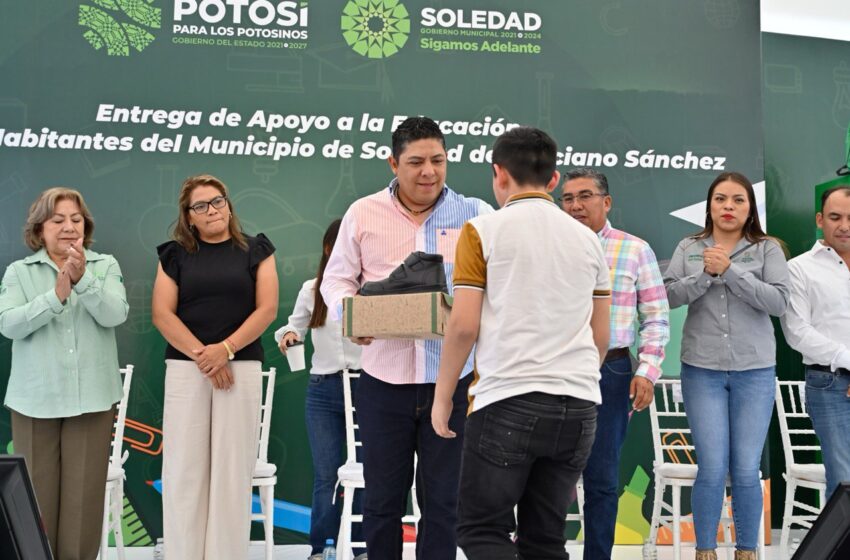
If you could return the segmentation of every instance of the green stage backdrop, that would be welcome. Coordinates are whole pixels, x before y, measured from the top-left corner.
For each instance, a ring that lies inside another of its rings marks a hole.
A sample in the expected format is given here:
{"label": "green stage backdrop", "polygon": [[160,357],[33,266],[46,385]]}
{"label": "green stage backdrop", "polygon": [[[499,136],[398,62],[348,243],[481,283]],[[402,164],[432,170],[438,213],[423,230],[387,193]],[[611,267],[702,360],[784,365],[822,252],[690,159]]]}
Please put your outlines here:
{"label": "green stage backdrop", "polygon": [[[302,1],[258,0],[44,0],[4,5],[0,49],[0,260],[5,264],[28,254],[20,237],[28,205],[46,186],[69,185],[82,190],[97,221],[95,250],[114,254],[122,265],[131,307],[129,321],[118,329],[120,361],[136,365],[127,432],[127,527],[135,544],[146,544],[161,535],[160,471],[164,341],[150,323],[150,293],[156,265],[155,246],[165,240],[176,213],[176,196],[183,177],[201,172],[214,174],[231,186],[235,208],[249,233],[265,232],[277,247],[282,297],[277,325],[286,319],[302,281],[315,275],[323,228],[357,198],[379,190],[391,177],[385,160],[391,128],[405,115],[426,114],[441,122],[450,151],[449,185],[493,203],[486,152],[496,136],[512,124],[528,124],[546,129],[558,139],[564,168],[589,163],[609,174],[614,199],[613,224],[649,240],[662,260],[669,258],[677,241],[697,227],[707,185],[720,170],[741,170],[756,182],[763,180],[759,3],[733,0],[611,2],[347,0]],[[268,365],[278,367],[270,458],[279,467],[277,542],[305,542],[303,519],[289,505],[310,505],[311,469],[302,413],[306,373],[291,374],[268,332],[263,338]],[[634,417],[621,470],[625,490],[618,539],[636,543],[646,536],[652,494],[648,416]],[[674,339],[665,368],[668,374],[678,374],[678,342]],[[0,377],[8,376],[9,341],[0,341]],[[8,415],[0,413],[0,439],[9,442]],[[674,316],[674,335],[682,322]]]}

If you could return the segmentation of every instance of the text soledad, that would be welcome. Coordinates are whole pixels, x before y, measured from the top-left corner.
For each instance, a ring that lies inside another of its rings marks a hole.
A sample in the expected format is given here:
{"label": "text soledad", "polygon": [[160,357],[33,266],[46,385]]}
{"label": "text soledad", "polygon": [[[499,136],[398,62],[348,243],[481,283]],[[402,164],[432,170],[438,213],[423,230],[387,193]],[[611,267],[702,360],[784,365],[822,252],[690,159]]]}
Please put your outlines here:
{"label": "text soledad", "polygon": [[461,29],[516,30],[521,31],[535,31],[540,29],[542,25],[542,19],[538,14],[531,12],[521,14],[517,12],[504,13],[490,10],[472,10],[468,12],[461,9],[456,10],[448,8],[439,9],[431,7],[421,9],[421,25],[425,27],[439,26],[444,27],[455,27]]}

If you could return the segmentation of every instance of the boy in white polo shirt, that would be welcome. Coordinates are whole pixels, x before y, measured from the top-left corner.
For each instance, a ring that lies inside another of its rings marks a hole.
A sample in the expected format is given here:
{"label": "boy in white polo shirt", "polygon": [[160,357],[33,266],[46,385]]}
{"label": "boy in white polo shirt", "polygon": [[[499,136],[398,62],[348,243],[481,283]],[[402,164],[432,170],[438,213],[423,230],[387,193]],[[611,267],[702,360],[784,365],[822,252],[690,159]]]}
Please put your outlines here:
{"label": "boy in white polo shirt", "polygon": [[[471,386],[459,492],[458,542],[469,560],[534,559],[565,559],[565,520],[571,492],[586,463],[595,436],[600,358],[608,346],[610,293],[609,270],[597,235],[559,209],[549,194],[558,183],[555,142],[542,131],[521,126],[500,136],[493,147],[494,194],[502,210],[472,219],[464,225],[457,247],[454,274],[454,305],[444,342],[431,417],[435,431],[443,437],[455,437],[446,424],[452,409],[452,395],[467,356],[475,344],[475,377]],[[516,530],[516,543],[510,537]]]}

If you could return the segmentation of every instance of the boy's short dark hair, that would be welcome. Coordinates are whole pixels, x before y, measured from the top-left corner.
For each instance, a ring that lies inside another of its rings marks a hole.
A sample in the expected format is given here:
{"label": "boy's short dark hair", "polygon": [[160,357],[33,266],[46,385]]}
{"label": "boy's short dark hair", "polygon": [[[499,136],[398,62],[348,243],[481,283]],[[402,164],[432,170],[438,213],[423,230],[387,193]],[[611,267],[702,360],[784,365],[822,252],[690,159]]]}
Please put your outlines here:
{"label": "boy's short dark hair", "polygon": [[402,122],[392,134],[392,155],[397,160],[409,143],[419,140],[426,139],[435,139],[439,140],[445,150],[445,140],[444,135],[435,121],[427,117],[409,117]]}
{"label": "boy's short dark hair", "polygon": [[850,196],[850,185],[839,185],[826,190],[822,193],[821,200],[821,207],[822,211],[827,201],[833,193],[843,191],[846,196]]}
{"label": "boy's short dark hair", "polygon": [[518,127],[510,130],[498,137],[493,147],[492,156],[492,163],[497,164],[506,169],[514,180],[520,185],[534,185],[545,186],[551,180],[556,168],[557,152],[557,146],[554,140],[547,134],[541,130],[530,127]]}

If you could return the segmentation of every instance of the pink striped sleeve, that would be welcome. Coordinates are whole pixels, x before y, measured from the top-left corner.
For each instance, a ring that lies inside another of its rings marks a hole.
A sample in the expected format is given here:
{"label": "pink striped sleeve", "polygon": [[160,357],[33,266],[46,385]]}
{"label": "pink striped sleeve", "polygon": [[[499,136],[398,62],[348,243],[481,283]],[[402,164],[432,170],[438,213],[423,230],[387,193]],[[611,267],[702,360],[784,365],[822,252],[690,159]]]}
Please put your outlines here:
{"label": "pink striped sleeve", "polygon": [[664,359],[666,345],[669,340],[669,307],[663,281],[654,253],[648,244],[644,244],[640,253],[640,262],[636,286],[638,303],[637,308],[640,326],[639,331],[641,341],[638,357],[640,363],[636,374],[644,376],[654,383],[662,374],[661,365]]}

